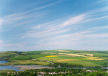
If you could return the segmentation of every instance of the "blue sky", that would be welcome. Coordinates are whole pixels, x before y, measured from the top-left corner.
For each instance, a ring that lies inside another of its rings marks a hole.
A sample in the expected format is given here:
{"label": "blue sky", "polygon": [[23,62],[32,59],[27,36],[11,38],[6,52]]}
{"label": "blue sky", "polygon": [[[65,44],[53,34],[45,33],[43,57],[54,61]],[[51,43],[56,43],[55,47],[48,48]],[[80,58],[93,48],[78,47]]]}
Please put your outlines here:
{"label": "blue sky", "polygon": [[41,50],[61,49],[65,49],[82,50],[108,50],[108,0],[0,0],[0,51],[15,51],[13,50],[22,51]]}

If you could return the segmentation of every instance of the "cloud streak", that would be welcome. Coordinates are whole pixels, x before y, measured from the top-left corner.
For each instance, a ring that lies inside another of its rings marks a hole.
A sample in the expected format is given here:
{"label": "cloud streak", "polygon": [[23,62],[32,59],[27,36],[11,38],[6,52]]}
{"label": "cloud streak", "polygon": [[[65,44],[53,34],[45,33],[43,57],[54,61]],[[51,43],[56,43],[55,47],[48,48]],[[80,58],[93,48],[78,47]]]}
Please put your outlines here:
{"label": "cloud streak", "polygon": [[1,30],[3,23],[4,20],[1,18],[0,19],[0,30]]}
{"label": "cloud streak", "polygon": [[[21,11],[18,13],[16,12],[3,16],[3,18],[0,18],[0,26],[4,25],[3,26],[5,27],[1,30],[7,30],[0,33],[2,35],[3,35],[1,42],[0,40],[0,45],[4,47],[2,48],[7,48],[12,49],[13,46],[15,50],[16,49],[21,50],[22,48],[26,50],[48,49],[89,49],[93,47],[93,49],[98,49],[98,45],[99,47],[101,46],[106,49],[108,47],[102,44],[104,44],[108,45],[108,22],[107,23],[108,17],[107,13],[108,11],[108,6],[104,4],[104,0],[103,2],[102,0],[103,4],[99,3],[97,0],[95,1],[93,1],[92,7],[86,6],[87,2],[84,6],[80,9],[76,7],[80,5],[74,5],[75,0],[65,0],[67,1],[61,0],[54,0],[56,1],[50,0],[46,0],[48,1],[38,2],[42,4],[36,5],[32,5],[30,6],[35,6],[37,7],[27,8],[25,9],[29,9],[25,11]],[[97,7],[94,5],[96,2]],[[76,2],[78,3],[79,2],[80,4],[80,1]],[[50,7],[55,6],[52,8]],[[25,7],[23,8],[24,10],[25,8]]]}
{"label": "cloud streak", "polygon": [[81,15],[73,17],[69,19],[62,24],[62,26],[66,26],[79,23],[80,22],[85,19],[86,15],[87,14],[81,14]]}

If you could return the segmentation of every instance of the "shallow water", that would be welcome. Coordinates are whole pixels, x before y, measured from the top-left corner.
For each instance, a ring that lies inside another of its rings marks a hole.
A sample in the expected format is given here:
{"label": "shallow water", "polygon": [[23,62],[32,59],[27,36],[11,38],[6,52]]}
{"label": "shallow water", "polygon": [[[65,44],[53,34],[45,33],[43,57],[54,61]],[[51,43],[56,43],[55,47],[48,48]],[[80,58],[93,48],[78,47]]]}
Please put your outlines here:
{"label": "shallow water", "polygon": [[102,67],[102,69],[104,69],[108,70],[108,67]]}
{"label": "shallow water", "polygon": [[[18,71],[23,71],[19,69],[21,68],[13,66],[9,65],[10,66],[0,66],[0,70],[13,70]],[[0,61],[0,64],[3,64],[9,62],[7,61]]]}
{"label": "shallow water", "polygon": [[[24,70],[29,70],[29,69],[43,69],[43,68],[53,68],[48,66],[42,66],[42,65],[14,65],[13,67],[12,65],[8,65],[8,66],[0,66],[0,70],[15,70],[15,71],[24,71]],[[73,69],[88,69],[87,67],[73,67]],[[4,64],[4,63],[7,63],[8,61],[0,61],[0,64]],[[103,67],[101,69],[108,69],[108,67]],[[89,69],[90,69],[90,68]]]}
{"label": "shallow water", "polygon": [[32,69],[41,69],[46,68],[50,68],[52,67],[38,65],[13,65],[15,66],[10,65],[8,66],[0,66],[0,70],[9,70],[22,71]]}
{"label": "shallow water", "polygon": [[19,68],[20,67],[11,66],[0,66],[0,70],[11,70],[20,71],[24,71]]}
{"label": "shallow water", "polygon": [[[9,70],[22,71],[32,69],[40,69],[47,68],[51,68],[51,67],[39,65],[17,65],[11,66],[13,65],[10,65],[6,66],[0,66],[0,70]],[[9,62],[7,61],[0,61],[0,64],[3,64]]]}
{"label": "shallow water", "polygon": [[9,62],[7,61],[0,61],[0,64],[3,64]]}

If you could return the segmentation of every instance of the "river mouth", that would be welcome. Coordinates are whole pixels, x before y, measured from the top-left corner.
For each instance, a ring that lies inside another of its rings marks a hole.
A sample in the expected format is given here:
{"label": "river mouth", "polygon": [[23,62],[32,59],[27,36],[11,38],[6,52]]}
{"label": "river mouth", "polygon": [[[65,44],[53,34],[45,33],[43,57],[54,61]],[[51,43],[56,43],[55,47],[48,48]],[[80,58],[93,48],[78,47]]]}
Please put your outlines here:
{"label": "river mouth", "polygon": [[8,66],[0,66],[0,70],[8,70],[21,71],[33,69],[43,69],[48,68],[46,69],[51,69],[52,67],[45,66],[37,65],[10,65]]}
{"label": "river mouth", "polygon": [[[21,70],[20,69],[20,68],[9,65],[5,65],[7,66],[4,65],[2,66],[0,66],[0,70],[12,70],[19,71],[23,71]],[[9,62],[8,61],[2,60],[1,59],[0,64],[4,64]]]}
{"label": "river mouth", "polygon": [[8,63],[8,61],[2,60],[1,59],[0,64]]}
{"label": "river mouth", "polygon": [[[51,69],[55,67],[46,66],[40,65],[2,65],[4,66],[0,66],[0,70],[8,70],[21,71],[33,69],[46,69],[44,68],[48,69]],[[73,67],[70,69],[97,69],[94,67]],[[9,62],[7,61],[2,61],[4,60],[0,61],[0,64],[4,64]],[[102,67],[99,69],[104,69],[108,70],[108,67]],[[63,68],[70,68],[68,67],[60,67]],[[57,66],[56,68],[58,68]]]}
{"label": "river mouth", "polygon": [[[33,69],[45,69],[43,68],[51,69],[53,67],[39,65],[2,65],[4,66],[0,66],[0,70],[8,70],[21,71]],[[0,61],[0,64],[4,64],[9,62],[8,61]]]}

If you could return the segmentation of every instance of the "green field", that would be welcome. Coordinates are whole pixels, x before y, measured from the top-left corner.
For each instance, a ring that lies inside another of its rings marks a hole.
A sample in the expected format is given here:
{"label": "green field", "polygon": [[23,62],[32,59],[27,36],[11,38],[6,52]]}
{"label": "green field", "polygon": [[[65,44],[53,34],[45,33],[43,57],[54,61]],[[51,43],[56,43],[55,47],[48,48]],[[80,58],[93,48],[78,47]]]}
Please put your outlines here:
{"label": "green field", "polygon": [[35,51],[19,52],[15,51],[3,52],[0,53],[0,60],[7,60],[10,62],[3,64],[0,65],[18,65],[23,64],[21,65],[25,64],[32,65],[32,64],[45,65],[50,65],[52,63],[57,63],[61,64],[74,65],[87,66],[91,67],[98,66],[108,66],[108,52],[106,51],[85,51],[69,50],[47,50],[43,51]]}

